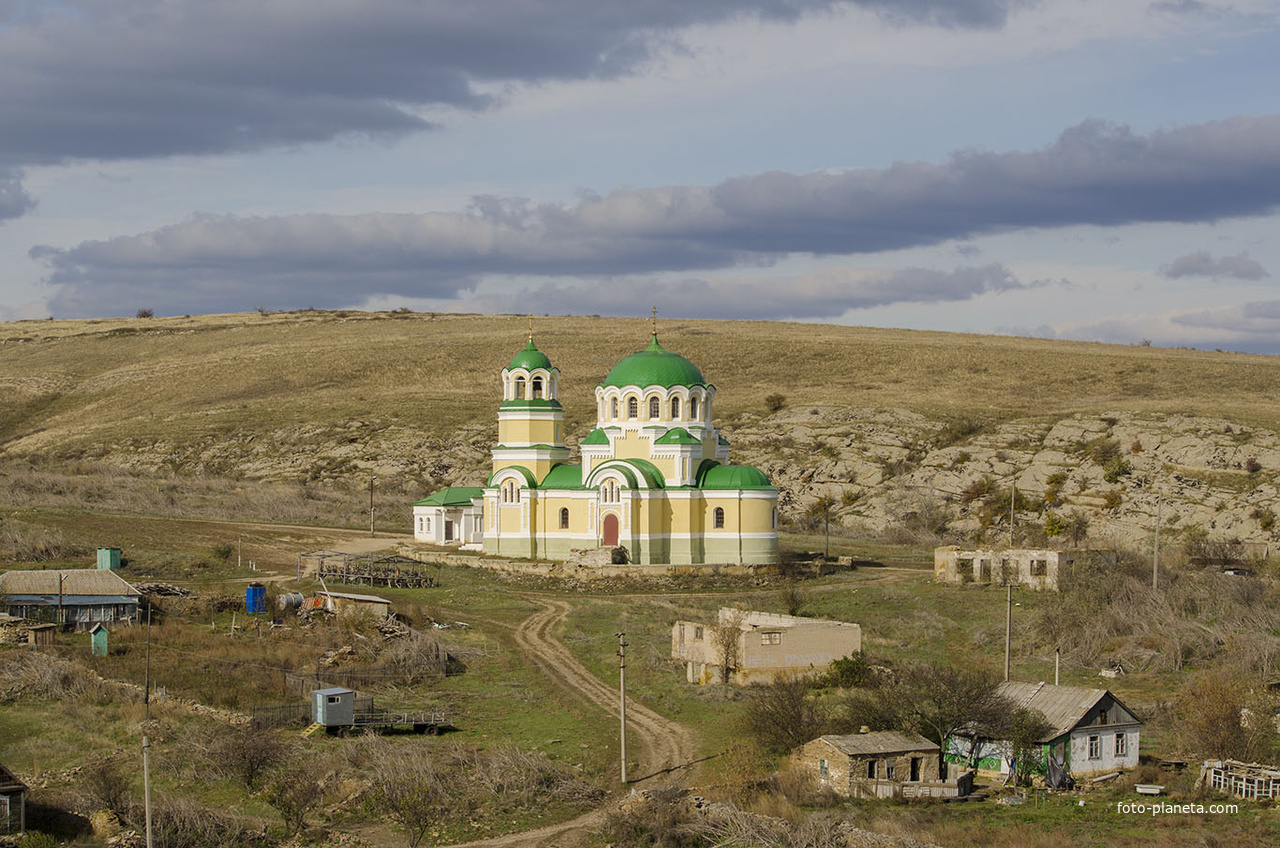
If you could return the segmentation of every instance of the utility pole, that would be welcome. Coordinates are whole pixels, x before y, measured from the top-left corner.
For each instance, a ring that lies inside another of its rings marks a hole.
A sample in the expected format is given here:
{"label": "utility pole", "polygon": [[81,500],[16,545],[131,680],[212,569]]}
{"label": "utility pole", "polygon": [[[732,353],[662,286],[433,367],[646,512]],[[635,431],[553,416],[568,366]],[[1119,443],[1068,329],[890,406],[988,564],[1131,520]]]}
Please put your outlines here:
{"label": "utility pole", "polygon": [[1060,650],[1060,647],[1055,649],[1055,667],[1054,684],[1055,686],[1059,685]]}
{"label": "utility pole", "polygon": [[628,645],[623,631],[616,634],[618,641],[618,648],[617,655],[619,659],[620,699],[620,723],[621,781],[624,785],[628,782],[627,773],[626,726],[625,650]]}
{"label": "utility pole", "polygon": [[153,848],[151,820],[151,799],[149,775],[149,739],[144,735],[142,745],[144,773],[144,799],[146,848]]}
{"label": "utility pole", "polygon": [[144,703],[146,719],[149,720],[149,694],[150,690],[149,677],[149,666],[151,639],[151,626],[152,610],[150,604],[148,604],[147,617],[146,644],[144,672]]}
{"label": "utility pole", "polygon": [[824,562],[829,559],[829,513],[831,502],[829,495],[823,495],[824,515]]}
{"label": "utility pole", "polygon": [[1011,482],[1010,524],[1009,525],[1009,541],[1008,546],[1011,550],[1014,546],[1014,525],[1015,519],[1016,491],[1016,476]]}
{"label": "utility pole", "polygon": [[1012,590],[1012,583],[1006,583],[1007,595],[1006,626],[1004,676],[1005,683],[1010,681],[1011,633]]}
{"label": "utility pole", "polygon": [[1153,557],[1152,586],[1154,591],[1158,589],[1159,546],[1162,501],[1157,495],[1157,509],[1155,527]]}
{"label": "utility pole", "polygon": [[374,495],[374,486],[376,479],[376,475],[371,475],[369,487],[370,505],[370,533],[371,539],[375,534],[375,518]]}
{"label": "utility pole", "polygon": [[238,571],[242,566],[242,533],[238,534],[237,547],[237,565]]}

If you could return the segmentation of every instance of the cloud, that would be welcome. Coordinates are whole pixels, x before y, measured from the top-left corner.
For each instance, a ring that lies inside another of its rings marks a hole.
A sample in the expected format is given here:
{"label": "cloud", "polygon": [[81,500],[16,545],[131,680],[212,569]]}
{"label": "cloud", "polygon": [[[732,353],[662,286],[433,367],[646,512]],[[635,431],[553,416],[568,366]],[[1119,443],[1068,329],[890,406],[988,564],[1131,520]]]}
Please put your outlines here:
{"label": "cloud", "polygon": [[[151,232],[83,243],[70,248],[36,247],[30,254],[50,266],[48,281],[63,287],[52,303],[60,316],[119,312],[121,297],[131,291],[178,304],[173,310],[245,309],[245,292],[257,294],[256,304],[276,308],[349,304],[352,292],[445,298],[470,289],[485,275],[580,278],[766,266],[793,254],[836,255],[869,254],[1027,228],[1152,222],[1213,222],[1227,217],[1269,214],[1280,205],[1280,115],[1201,124],[1140,136],[1121,126],[1089,121],[1067,130],[1052,144],[1036,152],[960,152],[943,163],[896,163],[887,168],[796,175],[777,172],[733,179],[711,187],[685,186],[619,190],[566,205],[479,196],[467,213],[312,215],[253,217],[201,215]],[[1225,267],[1241,269],[1239,256]]]}
{"label": "cloud", "polygon": [[1116,315],[1090,322],[1054,327],[1059,337],[1128,344],[1149,340],[1159,346],[1179,346],[1280,355],[1280,300],[1267,300],[1209,308],[1169,310],[1161,313]]}
{"label": "cloud", "polygon": [[1200,250],[1180,257],[1168,264],[1161,267],[1160,274],[1170,279],[1178,279],[1186,277],[1200,277],[1229,278],[1241,280],[1259,280],[1270,276],[1261,264],[1244,253],[1234,256],[1214,259],[1208,251]]}
{"label": "cloud", "polygon": [[682,30],[744,18],[784,22],[846,6],[862,7],[898,23],[970,28],[998,28],[1020,0],[705,0],[693,3],[658,0],[489,0],[479,4],[444,0],[371,0],[357,4],[327,0],[283,0],[266,5],[252,0],[174,0],[67,0],[57,4],[8,4],[0,12],[0,168],[61,163],[253,151],[357,136],[391,138],[438,128],[425,114],[437,109],[484,110],[499,104],[489,92],[506,84],[618,78],[644,69],[679,43]]}
{"label": "cloud", "polygon": [[959,268],[949,272],[920,268],[881,272],[842,268],[778,278],[730,278],[592,282],[576,285],[551,284],[512,292],[484,295],[463,301],[459,308],[489,312],[526,312],[530,303],[559,304],[574,314],[641,315],[658,302],[668,317],[735,319],[828,319],[840,317],[849,311],[902,303],[920,304],[968,300],[984,294],[1031,287],[1017,279],[1004,265]]}
{"label": "cloud", "polygon": [[13,169],[0,169],[0,221],[9,218],[17,218],[32,210],[35,206],[34,200],[22,187],[19,172]]}

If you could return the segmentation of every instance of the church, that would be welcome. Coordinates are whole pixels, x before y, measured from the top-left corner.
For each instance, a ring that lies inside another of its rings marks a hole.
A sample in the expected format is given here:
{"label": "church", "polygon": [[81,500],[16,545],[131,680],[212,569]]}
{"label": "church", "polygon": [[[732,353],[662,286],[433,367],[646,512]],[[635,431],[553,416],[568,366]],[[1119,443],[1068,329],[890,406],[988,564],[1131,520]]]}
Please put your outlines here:
{"label": "church", "polygon": [[778,561],[777,490],[758,467],[728,464],[729,444],[713,423],[714,388],[692,362],[662,347],[655,330],[647,348],[622,359],[595,389],[597,425],[579,444],[580,464],[570,464],[559,394],[560,372],[530,338],[501,373],[503,397],[498,409],[498,443],[492,450],[492,471],[485,487],[448,487],[414,504],[415,539],[436,544],[460,544],[495,556],[549,560],[567,560],[572,550],[623,546],[637,564],[764,564]]}

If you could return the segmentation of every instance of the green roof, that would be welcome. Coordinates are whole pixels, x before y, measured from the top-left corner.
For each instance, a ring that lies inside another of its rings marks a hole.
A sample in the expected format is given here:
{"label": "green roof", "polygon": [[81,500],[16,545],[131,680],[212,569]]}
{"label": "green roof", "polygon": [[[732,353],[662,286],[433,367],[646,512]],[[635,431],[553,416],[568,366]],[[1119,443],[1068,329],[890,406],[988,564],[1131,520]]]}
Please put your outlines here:
{"label": "green roof", "polygon": [[698,470],[697,485],[699,489],[722,490],[747,489],[775,489],[764,472],[754,466],[738,465],[718,465],[705,460]]}
{"label": "green roof", "polygon": [[698,445],[702,443],[683,428],[676,427],[669,430],[661,437],[655,440],[654,444],[659,445],[681,444],[684,445]]}
{"label": "green roof", "polygon": [[483,497],[483,487],[447,487],[415,503],[412,506],[469,506],[473,498]]}
{"label": "green roof", "polygon": [[703,376],[695,365],[683,357],[666,350],[659,344],[655,332],[647,349],[624,358],[609,372],[602,385],[620,387],[630,386],[645,387],[657,385],[666,388],[677,386],[707,386]]}
{"label": "green roof", "polygon": [[580,465],[556,464],[548,473],[542,481],[539,487],[541,489],[583,489],[582,480],[582,469]]}
{"label": "green roof", "polygon": [[542,369],[550,370],[552,366],[548,357],[536,348],[531,337],[526,347],[515,355],[508,366],[508,370],[523,368],[527,370]]}
{"label": "green roof", "polygon": [[580,445],[609,445],[609,440],[607,435],[602,429],[596,428],[591,431],[580,443]]}

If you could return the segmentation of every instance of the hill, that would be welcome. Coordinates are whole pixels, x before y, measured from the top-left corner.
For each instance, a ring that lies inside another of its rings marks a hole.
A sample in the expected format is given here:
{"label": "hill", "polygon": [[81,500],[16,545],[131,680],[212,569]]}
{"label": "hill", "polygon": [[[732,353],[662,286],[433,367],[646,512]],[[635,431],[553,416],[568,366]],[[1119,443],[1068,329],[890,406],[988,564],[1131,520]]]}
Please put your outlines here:
{"label": "hill", "polygon": [[[1020,491],[1018,525],[1039,528],[1049,512],[1087,514],[1095,535],[1105,529],[1130,535],[1152,525],[1157,493],[1175,525],[1262,541],[1269,539],[1277,502],[1280,358],[1146,347],[788,323],[662,320],[659,329],[664,345],[694,361],[717,387],[716,415],[734,445],[735,459],[764,465],[783,489],[784,513],[798,523],[814,516],[826,495],[838,522],[860,531],[972,536],[997,523],[999,494],[1015,479]],[[499,372],[526,337],[525,317],[306,311],[165,318],[0,323],[0,456],[10,461],[165,474],[357,488],[377,473],[381,490],[409,495],[443,484],[481,481],[495,427]],[[572,442],[585,435],[594,419],[593,389],[616,361],[647,343],[648,321],[595,317],[542,317],[533,323],[537,342],[561,371],[561,396]]]}

